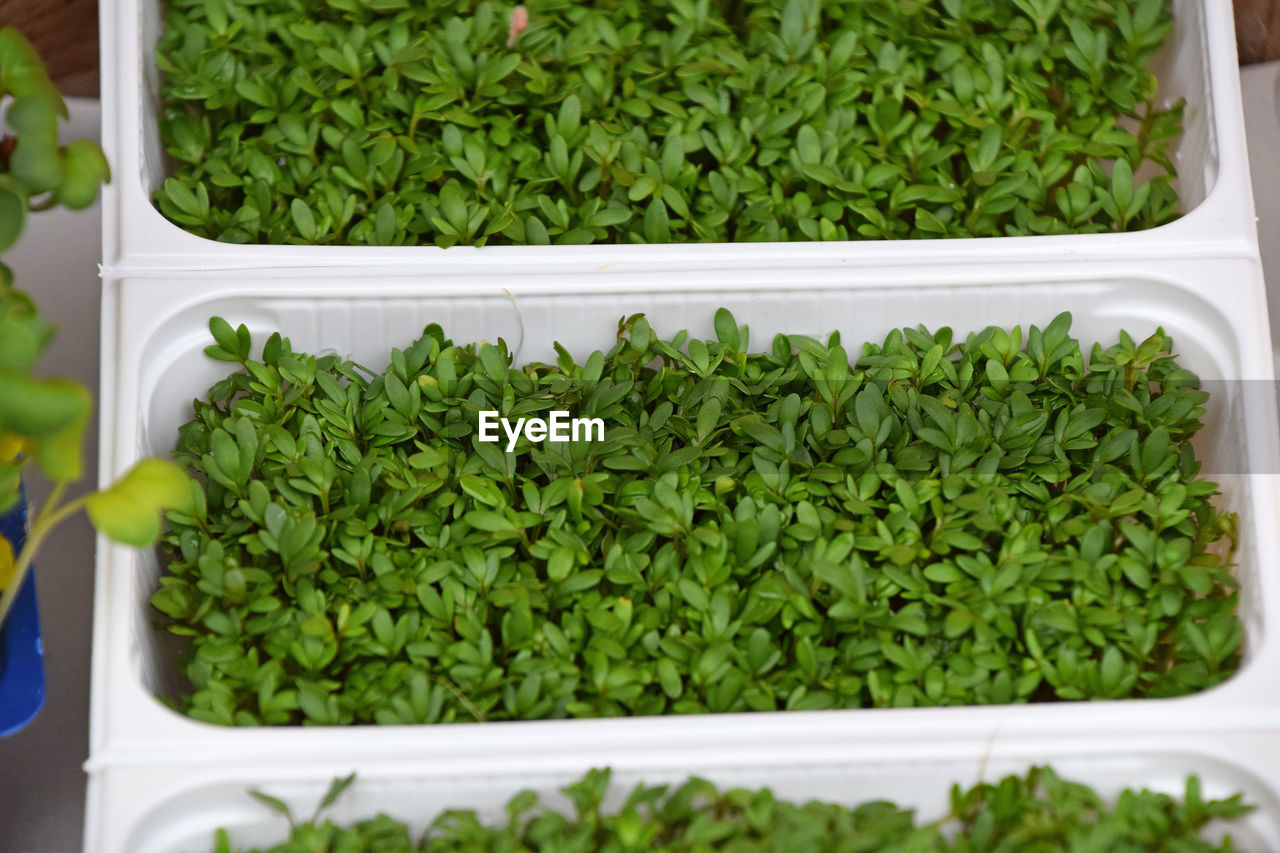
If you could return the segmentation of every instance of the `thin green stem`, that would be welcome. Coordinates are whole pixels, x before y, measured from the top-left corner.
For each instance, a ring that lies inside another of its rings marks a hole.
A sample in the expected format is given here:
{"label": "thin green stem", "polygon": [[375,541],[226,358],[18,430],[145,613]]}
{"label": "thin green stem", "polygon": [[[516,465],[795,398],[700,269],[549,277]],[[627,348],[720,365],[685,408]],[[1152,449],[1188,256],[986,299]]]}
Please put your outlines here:
{"label": "thin green stem", "polygon": [[16,561],[13,576],[4,596],[0,600],[0,626],[2,626],[16,598],[37,550],[53,528],[82,508],[88,500],[88,495],[72,500],[62,506],[57,506],[68,484],[67,480],[55,483],[48,499],[40,509],[30,527],[25,544]]}
{"label": "thin green stem", "polygon": [[29,211],[34,212],[38,212],[51,209],[56,206],[58,202],[57,198],[52,193],[41,200],[29,202],[28,207]]}

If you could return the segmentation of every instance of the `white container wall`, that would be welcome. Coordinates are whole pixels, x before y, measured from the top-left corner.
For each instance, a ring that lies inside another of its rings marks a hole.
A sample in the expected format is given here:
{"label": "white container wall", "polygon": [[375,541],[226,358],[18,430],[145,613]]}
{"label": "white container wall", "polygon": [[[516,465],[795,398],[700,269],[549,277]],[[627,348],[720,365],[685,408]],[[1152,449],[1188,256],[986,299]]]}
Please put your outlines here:
{"label": "white container wall", "polygon": [[1280,540],[1276,525],[1280,463],[1266,308],[1253,261],[1181,261],[1175,263],[1113,262],[1054,268],[1042,265],[960,266],[927,277],[888,266],[863,272],[815,271],[781,291],[772,272],[626,276],[626,286],[603,294],[590,277],[315,278],[230,279],[203,275],[184,284],[165,276],[110,280],[104,298],[101,477],[106,483],[144,455],[167,455],[194,399],[230,369],[203,356],[210,314],[248,325],[259,344],[278,329],[301,351],[332,350],[380,368],[392,347],[410,344],[428,322],[438,322],[455,341],[506,339],[518,348],[517,363],[551,358],[553,340],[582,355],[612,342],[619,317],[644,311],[660,335],[683,329],[709,338],[715,309],[723,305],[750,327],[754,348],[763,348],[776,332],[823,334],[839,329],[845,343],[881,339],[892,327],[949,325],[960,334],[989,325],[1046,324],[1061,310],[1074,312],[1073,334],[1085,344],[1114,341],[1122,328],[1140,339],[1161,326],[1172,336],[1183,365],[1207,380],[1253,380],[1217,383],[1197,449],[1205,470],[1222,484],[1221,506],[1240,515],[1238,570],[1247,653],[1241,672],[1217,689],[1178,699],[958,708],[768,713],[422,726],[258,729],[217,727],[190,720],[160,703],[182,679],[147,603],[160,571],[157,555],[101,544],[97,572],[91,746],[94,769],[132,762],[174,763],[182,767],[237,756],[290,763],[313,755],[394,758],[408,751],[435,761],[499,769],[520,758],[534,766],[569,756],[580,762],[611,763],[620,749],[695,756],[768,749],[797,762],[808,755],[821,759],[835,740],[868,749],[895,740],[937,736],[948,749],[1000,736],[1139,733],[1191,728],[1221,731],[1272,723],[1280,691]]}
{"label": "white container wall", "polygon": [[1180,796],[1187,773],[1200,773],[1207,798],[1240,791],[1260,808],[1231,829],[1241,850],[1280,851],[1280,529],[1280,443],[1271,348],[1246,155],[1231,5],[1224,0],[1172,0],[1175,29],[1155,64],[1164,103],[1185,99],[1184,132],[1173,154],[1184,217],[1158,228],[1135,233],[976,239],[749,244],[433,247],[230,245],[198,237],[163,218],[150,199],[169,168],[158,130],[159,80],[153,53],[161,26],[161,0],[101,0],[103,143],[114,173],[104,197],[100,480],[108,483],[145,455],[168,456],[192,403],[234,366],[204,357],[210,315],[249,326],[257,349],[276,330],[306,352],[333,351],[379,369],[434,321],[457,343],[506,338],[520,363],[554,359],[553,340],[580,356],[612,344],[618,318],[643,311],[658,334],[711,337],[713,312],[723,305],[751,330],[752,349],[761,350],[780,332],[823,336],[837,329],[848,346],[904,326],[952,327],[960,335],[990,325],[1045,324],[1065,309],[1083,346],[1113,343],[1122,328],[1140,340],[1161,325],[1172,337],[1182,365],[1206,380],[1213,396],[1197,448],[1206,475],[1221,484],[1220,506],[1240,515],[1237,561],[1246,659],[1236,676],[1214,690],[1176,699],[947,708],[879,709],[408,726],[225,728],[193,721],[164,704],[185,682],[172,642],[148,602],[162,570],[162,557],[98,541],[85,853],[194,853],[212,850],[215,828],[228,827],[235,848],[281,841],[288,825],[245,793],[255,787],[281,797],[308,816],[333,777],[357,770],[360,780],[328,814],[345,823],[385,811],[421,831],[442,809],[470,808],[498,821],[509,796],[532,787],[550,804],[568,805],[555,791],[592,767],[613,766],[615,802],[637,782],[672,783],[699,774],[723,786],[771,787],[780,798],[842,802],[893,799],[928,820],[945,814],[949,789],[1047,764],[1111,798],[1123,787],[1148,787]]}
{"label": "white container wall", "polygon": [[1104,258],[1220,255],[1256,258],[1257,246],[1242,117],[1231,4],[1223,0],[1173,0],[1175,28],[1155,65],[1165,103],[1185,97],[1184,134],[1174,154],[1184,216],[1175,222],[1140,233],[973,239],[805,243],[542,247],[380,247],[228,245],[192,235],[166,220],[151,203],[151,195],[166,177],[165,153],[157,126],[159,78],[153,54],[161,26],[160,0],[101,0],[103,144],[115,175],[104,196],[104,273],[108,278],[150,270],[311,269],[321,275],[334,268],[360,269],[377,266],[424,273],[623,273],[633,271],[848,267],[883,264],[992,261],[1041,257],[1056,262]]}
{"label": "white container wall", "polygon": [[[677,784],[696,774],[722,787],[770,788],[778,798],[802,803],[814,799],[848,805],[886,799],[916,810],[918,822],[937,820],[948,812],[950,786],[989,782],[1048,763],[1064,778],[1090,785],[1109,802],[1125,787],[1148,788],[1182,798],[1187,774],[1198,773],[1206,800],[1241,793],[1257,810],[1227,826],[1210,825],[1205,835],[1218,836],[1229,830],[1239,850],[1257,852],[1280,849],[1280,740],[1272,735],[1208,737],[1195,732],[1156,737],[1063,739],[1053,738],[971,741],[958,748],[941,748],[928,737],[850,751],[844,742],[833,741],[826,756],[812,760],[750,748],[716,760],[693,759],[674,749],[644,752],[619,743],[607,806],[616,808],[635,784]],[[538,792],[542,805],[573,813],[558,789],[578,779],[589,766],[560,759],[532,766],[517,759],[507,766],[440,764],[426,756],[404,753],[398,759],[346,761],[300,759],[286,764],[249,761],[195,768],[123,765],[96,772],[91,777],[85,853],[209,853],[217,828],[227,828],[234,848],[280,843],[288,835],[287,821],[246,795],[251,787],[284,799],[303,820],[312,814],[332,778],[356,771],[358,780],[325,815],[344,825],[382,812],[407,823],[416,838],[443,809],[471,809],[490,824],[506,824],[504,804],[524,788]]]}

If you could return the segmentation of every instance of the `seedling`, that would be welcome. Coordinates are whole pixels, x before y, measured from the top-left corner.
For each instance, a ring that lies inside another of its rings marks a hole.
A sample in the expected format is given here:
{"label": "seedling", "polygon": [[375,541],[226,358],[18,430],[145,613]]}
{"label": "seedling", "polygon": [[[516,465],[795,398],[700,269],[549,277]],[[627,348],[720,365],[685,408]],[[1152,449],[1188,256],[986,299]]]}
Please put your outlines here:
{"label": "seedling", "polygon": [[[1146,790],[1125,789],[1111,806],[1086,785],[1062,779],[1050,767],[1036,767],[1023,776],[1010,775],[994,783],[951,787],[950,812],[937,821],[922,823],[913,810],[880,799],[849,806],[816,801],[800,804],[777,799],[769,788],[721,790],[708,780],[692,778],[675,788],[637,784],[619,809],[605,807],[611,776],[609,769],[591,771],[561,791],[573,805],[572,813],[541,806],[537,793],[525,790],[508,800],[506,825],[484,820],[472,810],[449,810],[438,816],[416,844],[408,824],[384,814],[344,827],[318,817],[298,826],[283,801],[256,793],[267,805],[289,817],[291,829],[288,841],[255,853],[375,850],[385,853],[443,853],[484,850],[590,851],[776,851],[790,853],[819,850],[902,851],[906,853],[965,853],[969,851],[1058,850],[1176,850],[1188,853],[1236,853],[1230,835],[1204,832],[1211,821],[1235,821],[1254,810],[1239,793],[1220,800],[1204,800],[1198,776],[1188,776],[1183,798]],[[327,807],[355,780],[351,776],[334,782],[320,809]],[[214,853],[233,853],[227,830],[217,831]]]}
{"label": "seedling", "polygon": [[153,196],[162,214],[193,233],[231,243],[438,245],[808,241],[1090,233],[1151,228],[1179,215],[1169,148],[1180,132],[1182,103],[1161,108],[1156,78],[1145,66],[1172,28],[1165,0],[873,3],[856,0],[790,0],[774,3],[680,0],[664,3],[477,2],[329,1],[320,12],[300,12],[294,0],[169,0],[156,58],[163,77],[161,135],[178,168]]}
{"label": "seedling", "polygon": [[[169,570],[151,601],[192,644],[186,670],[194,689],[179,704],[192,717],[225,725],[402,723],[985,703],[1181,695],[1219,683],[1239,666],[1242,632],[1224,543],[1234,534],[1234,517],[1217,512],[1191,446],[1207,396],[1175,361],[1163,332],[1082,353],[1064,313],[1044,328],[989,328],[957,340],[950,330],[907,329],[847,352],[839,337],[776,336],[764,353],[751,351],[748,329],[721,309],[712,340],[659,337],[640,314],[619,322],[617,345],[578,362],[561,346],[555,363],[514,368],[505,343],[458,346],[433,325],[379,374],[335,356],[307,357],[273,334],[255,361],[249,331],[215,317],[210,355],[241,367],[213,388],[180,434],[176,458],[204,483],[194,510],[169,514]],[[605,421],[604,441],[536,442],[520,436],[511,451],[477,439],[482,411],[513,420],[556,410]]]}
{"label": "seedling", "polygon": [[[41,317],[33,298],[14,287],[12,271],[0,260],[0,514],[14,508],[20,497],[20,478],[33,462],[54,484],[49,500],[31,516],[31,527],[23,550],[16,555],[10,542],[0,536],[0,625],[8,614],[38,548],[57,524],[83,508],[97,527],[116,541],[137,545],[152,544],[160,534],[159,509],[186,505],[191,500],[188,476],[167,460],[144,460],[109,488],[63,502],[66,489],[83,476],[82,444],[92,402],[88,390],[71,379],[38,377],[33,371],[55,328]],[[25,38],[12,27],[0,28],[0,105],[7,106],[4,128],[0,128],[0,254],[9,249],[22,233],[28,212],[63,205],[76,210],[88,206],[97,196],[99,184],[108,178],[107,163],[96,143],[86,140],[59,143],[57,120],[67,116],[66,104],[47,76],[43,63]]]}

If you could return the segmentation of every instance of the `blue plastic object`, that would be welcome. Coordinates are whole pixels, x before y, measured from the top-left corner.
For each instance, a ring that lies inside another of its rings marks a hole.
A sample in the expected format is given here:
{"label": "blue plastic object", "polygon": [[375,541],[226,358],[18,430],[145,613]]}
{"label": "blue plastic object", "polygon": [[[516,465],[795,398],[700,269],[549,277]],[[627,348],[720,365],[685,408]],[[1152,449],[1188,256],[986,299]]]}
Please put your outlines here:
{"label": "blue plastic object", "polygon": [[[0,737],[15,733],[27,725],[42,707],[45,694],[45,681],[34,573],[29,571],[0,634]],[[17,508],[0,516],[0,532],[12,545],[16,555],[25,543],[27,523],[27,506],[24,495]]]}

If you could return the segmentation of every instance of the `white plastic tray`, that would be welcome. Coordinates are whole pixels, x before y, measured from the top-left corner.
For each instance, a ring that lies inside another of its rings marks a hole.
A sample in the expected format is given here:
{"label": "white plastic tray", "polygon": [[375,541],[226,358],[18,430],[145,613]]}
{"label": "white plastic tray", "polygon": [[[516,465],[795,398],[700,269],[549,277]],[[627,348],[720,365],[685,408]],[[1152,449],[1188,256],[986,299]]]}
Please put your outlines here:
{"label": "white plastic tray", "polygon": [[[1280,60],[1243,67],[1240,75],[1245,114],[1251,175],[1257,209],[1257,228],[1262,238],[1260,242],[1261,263],[1267,283],[1272,330],[1280,329],[1280,242],[1276,238],[1280,231],[1280,160],[1275,156],[1280,147]],[[1280,366],[1280,351],[1276,351],[1276,363]],[[1273,333],[1273,347],[1278,343]]]}
{"label": "white plastic tray", "polygon": [[1165,102],[1186,98],[1185,132],[1174,154],[1185,217],[1159,228],[1136,233],[976,239],[804,243],[475,248],[230,245],[195,236],[164,219],[150,201],[151,192],[164,181],[166,165],[157,123],[159,81],[153,50],[161,28],[160,0],[101,0],[103,144],[115,174],[104,203],[104,264],[106,276],[132,275],[146,270],[311,269],[320,275],[334,268],[362,269],[376,265],[435,275],[452,272],[624,273],[633,271],[845,267],[873,264],[948,263],[1040,257],[1061,261],[1097,258],[1223,255],[1255,257],[1257,248],[1243,126],[1231,4],[1225,0],[1173,0],[1174,31],[1155,64]]}
{"label": "white plastic tray", "polygon": [[[301,351],[335,350],[372,366],[384,364],[390,347],[407,345],[428,322],[439,322],[455,341],[506,339],[520,348],[516,360],[551,359],[553,339],[581,354],[611,344],[618,317],[644,310],[659,333],[670,335],[682,328],[710,338],[714,309],[727,305],[761,348],[779,331],[820,334],[839,328],[845,341],[878,340],[891,328],[905,325],[952,326],[959,334],[991,324],[1045,324],[1060,310],[1074,312],[1073,334],[1087,347],[1097,340],[1113,342],[1121,327],[1142,338],[1160,324],[1172,335],[1184,365],[1210,380],[1256,380],[1218,383],[1197,452],[1223,487],[1222,505],[1240,514],[1241,615],[1246,628],[1247,663],[1231,681],[1205,693],[1180,699],[909,710],[864,710],[392,727],[254,729],[214,727],[182,717],[153,698],[175,688],[179,670],[163,651],[148,602],[159,570],[156,555],[100,544],[97,576],[91,744],[92,766],[134,761],[186,763],[235,755],[292,758],[317,753],[394,757],[406,749],[472,761],[595,749],[606,759],[613,745],[712,750],[765,743],[787,750],[820,747],[836,736],[871,744],[899,732],[946,731],[958,739],[986,738],[990,733],[1138,731],[1195,723],[1210,728],[1250,725],[1272,719],[1280,690],[1280,557],[1276,410],[1265,305],[1254,261],[1187,260],[1159,267],[1151,263],[1084,264],[1067,271],[1017,265],[936,272],[924,286],[893,268],[870,270],[854,279],[833,271],[813,272],[781,291],[771,272],[629,276],[626,289],[602,294],[587,277],[437,278],[429,282],[396,278],[231,280],[209,277],[184,287],[163,276],[107,281],[104,299],[101,477],[107,482],[143,455],[168,453],[193,400],[229,369],[202,356],[210,314],[248,325],[259,344],[277,328]],[[517,326],[517,305],[523,319],[523,340]]]}
{"label": "white plastic tray", "polygon": [[[1228,826],[1209,826],[1207,836],[1230,832],[1239,849],[1261,853],[1280,849],[1280,738],[1274,735],[1208,737],[1194,732],[1162,737],[973,741],[955,749],[926,737],[853,750],[838,740],[818,759],[746,748],[733,756],[707,760],[668,749],[644,753],[621,744],[615,759],[608,807],[616,808],[636,783],[677,784],[696,774],[725,787],[771,788],[777,797],[795,802],[814,800],[849,804],[886,799],[916,810],[920,821],[939,819],[947,812],[951,784],[969,786],[1050,762],[1061,777],[1089,784],[1111,803],[1123,787],[1147,788],[1182,797],[1187,774],[1198,773],[1205,798],[1221,798],[1240,791],[1258,809]],[[504,803],[523,788],[538,791],[542,804],[572,814],[570,803],[556,790],[579,778],[586,767],[577,757],[533,766],[519,760],[502,767],[439,764],[422,755],[403,755],[396,760],[304,761],[283,765],[255,761],[199,767],[120,766],[94,773],[91,779],[85,853],[210,853],[216,828],[228,828],[234,848],[278,843],[288,836],[287,822],[245,794],[251,786],[284,799],[303,820],[311,815],[332,778],[357,771],[357,782],[325,815],[344,825],[383,812],[408,823],[416,838],[445,808],[474,809],[489,823],[505,824]]]}

